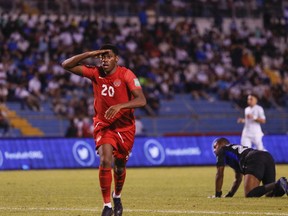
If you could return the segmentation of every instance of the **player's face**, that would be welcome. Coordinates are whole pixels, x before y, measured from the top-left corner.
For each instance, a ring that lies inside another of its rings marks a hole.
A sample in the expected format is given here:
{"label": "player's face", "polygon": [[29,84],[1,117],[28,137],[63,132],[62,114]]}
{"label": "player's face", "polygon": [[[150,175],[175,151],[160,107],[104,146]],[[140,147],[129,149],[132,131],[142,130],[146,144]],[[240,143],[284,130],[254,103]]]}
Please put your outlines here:
{"label": "player's face", "polygon": [[257,102],[257,98],[253,97],[255,96],[249,95],[247,99],[247,104],[250,106],[254,106]]}
{"label": "player's face", "polygon": [[116,68],[118,60],[118,56],[117,56],[111,51],[108,52],[103,54],[102,54],[100,58],[101,64],[101,65],[106,74],[110,73]]}
{"label": "player's face", "polygon": [[213,147],[214,154],[217,155],[220,148],[221,147],[218,142],[214,142]]}

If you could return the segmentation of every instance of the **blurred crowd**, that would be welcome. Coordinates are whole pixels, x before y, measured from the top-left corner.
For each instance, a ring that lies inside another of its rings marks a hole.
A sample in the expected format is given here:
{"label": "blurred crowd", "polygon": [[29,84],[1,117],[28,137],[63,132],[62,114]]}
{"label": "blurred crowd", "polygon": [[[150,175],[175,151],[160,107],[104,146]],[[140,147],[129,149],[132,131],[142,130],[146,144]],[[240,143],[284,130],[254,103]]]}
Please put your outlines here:
{"label": "blurred crowd", "polygon": [[[71,127],[82,128],[76,132],[78,136],[91,136],[85,133],[91,129],[81,130],[86,127],[90,129],[89,122],[94,113],[92,91],[90,81],[64,71],[60,65],[63,60],[77,54],[90,50],[98,49],[103,43],[115,43],[120,50],[120,64],[130,68],[140,78],[148,103],[142,112],[151,116],[158,116],[162,100],[170,100],[178,93],[191,94],[191,100],[197,100],[203,98],[213,103],[214,100],[225,100],[232,101],[235,106],[241,108],[246,106],[246,95],[252,92],[257,94],[262,105],[266,108],[275,108],[279,109],[287,105],[288,81],[288,32],[287,20],[281,23],[281,28],[277,28],[271,24],[262,28],[251,29],[245,21],[237,24],[235,20],[231,21],[228,32],[223,31],[222,23],[212,22],[211,27],[201,32],[194,19],[174,19],[168,17],[150,22],[144,17],[140,17],[136,22],[127,16],[121,23],[115,18],[108,19],[104,17],[88,16],[49,15],[45,16],[2,13],[0,19],[0,104],[9,101],[18,101],[22,109],[30,109],[36,111],[41,111],[41,101],[51,102],[55,114],[61,117],[71,119]],[[89,59],[86,64],[99,64],[95,59]]]}
{"label": "blurred crowd", "polygon": [[[4,0],[0,0],[0,6],[6,11],[17,10],[21,12],[28,13],[49,14],[47,13],[62,14],[79,14],[83,13],[87,14],[96,14],[100,16],[131,16],[144,15],[144,11],[154,10],[160,16],[168,16],[209,17],[218,16],[219,13],[224,16],[232,17],[233,16],[241,17],[254,16],[259,16],[264,7],[269,7],[271,9],[281,6],[281,0],[192,0],[131,0],[120,1],[116,0],[60,0],[62,1],[54,0],[16,0],[10,1]],[[218,10],[220,12],[216,14]]]}
{"label": "blurred crowd", "polygon": [[4,136],[8,136],[10,131],[10,124],[9,119],[7,115],[7,114],[1,104],[0,107],[0,137]]}

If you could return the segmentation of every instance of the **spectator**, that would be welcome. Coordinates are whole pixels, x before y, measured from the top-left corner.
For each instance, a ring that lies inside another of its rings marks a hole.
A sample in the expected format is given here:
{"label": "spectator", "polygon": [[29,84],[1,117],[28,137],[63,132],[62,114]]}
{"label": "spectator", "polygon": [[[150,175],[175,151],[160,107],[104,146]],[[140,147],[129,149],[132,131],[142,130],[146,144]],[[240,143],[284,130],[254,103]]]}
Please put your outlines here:
{"label": "spectator", "polygon": [[26,106],[30,109],[36,111],[40,111],[41,109],[39,100],[27,90],[24,84],[21,84],[16,88],[15,93],[16,97],[20,102],[21,109],[23,110],[27,107]]}
{"label": "spectator", "polygon": [[10,128],[10,124],[8,119],[7,114],[4,110],[3,107],[0,106],[0,128],[4,130],[3,131],[1,135],[2,136],[7,136],[9,134]]}
{"label": "spectator", "polygon": [[68,110],[66,102],[66,100],[58,97],[57,97],[53,99],[52,98],[53,110],[54,112],[57,116],[62,117],[69,117],[68,114],[67,110]]}
{"label": "spectator", "polygon": [[145,136],[145,129],[140,117],[138,116],[136,116],[135,121],[136,130],[135,132],[135,136]]}
{"label": "spectator", "polygon": [[36,73],[35,73],[32,79],[30,79],[28,83],[28,87],[29,93],[30,91],[32,95],[33,95],[38,99],[43,101],[45,99],[41,92],[42,85],[39,79],[39,75]]}
{"label": "spectator", "polygon": [[90,119],[86,117],[83,119],[82,130],[82,137],[87,138],[92,138],[93,136],[93,126],[89,120]]}
{"label": "spectator", "polygon": [[0,61],[0,84],[4,84],[2,85],[6,84],[6,82],[7,76],[5,70],[4,72],[4,67],[2,63]]}
{"label": "spectator", "polygon": [[8,94],[8,90],[6,85],[5,84],[1,84],[0,82],[0,104],[2,104],[6,102]]}
{"label": "spectator", "polygon": [[70,119],[70,123],[65,133],[65,137],[68,138],[78,137],[78,129],[74,121],[74,119]]}

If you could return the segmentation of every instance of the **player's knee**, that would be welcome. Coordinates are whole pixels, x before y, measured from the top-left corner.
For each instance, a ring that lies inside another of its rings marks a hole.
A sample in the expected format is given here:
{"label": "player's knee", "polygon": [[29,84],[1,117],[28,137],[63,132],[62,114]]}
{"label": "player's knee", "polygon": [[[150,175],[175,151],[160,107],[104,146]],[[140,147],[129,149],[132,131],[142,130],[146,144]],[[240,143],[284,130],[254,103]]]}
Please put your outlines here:
{"label": "player's knee", "polygon": [[112,160],[107,157],[101,157],[100,160],[100,166],[106,168],[112,167]]}
{"label": "player's knee", "polygon": [[265,188],[264,186],[260,186],[258,187],[257,187],[253,189],[249,192],[246,194],[247,199],[248,198],[255,197],[259,197],[263,196],[266,192]]}
{"label": "player's knee", "polygon": [[118,175],[120,175],[125,171],[125,167],[120,167],[116,166],[115,165],[114,170]]}

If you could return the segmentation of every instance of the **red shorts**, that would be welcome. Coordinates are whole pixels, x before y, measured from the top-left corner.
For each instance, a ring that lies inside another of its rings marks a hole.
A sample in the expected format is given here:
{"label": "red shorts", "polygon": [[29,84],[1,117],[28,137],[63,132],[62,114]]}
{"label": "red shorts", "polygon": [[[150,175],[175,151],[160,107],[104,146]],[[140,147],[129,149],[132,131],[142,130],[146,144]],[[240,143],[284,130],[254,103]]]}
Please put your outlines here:
{"label": "red shorts", "polygon": [[113,150],[113,155],[115,158],[128,160],[129,155],[132,149],[134,142],[135,134],[135,130],[130,130],[121,132],[117,132],[108,128],[106,128],[97,132],[95,137],[96,149],[98,149],[101,145],[106,144],[110,144],[113,146],[114,152]]}

